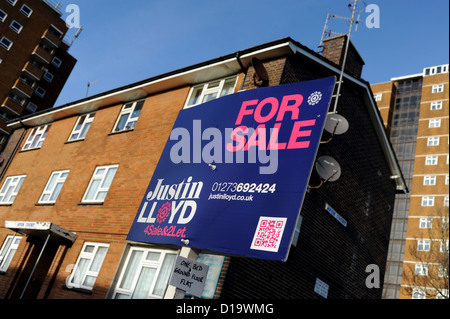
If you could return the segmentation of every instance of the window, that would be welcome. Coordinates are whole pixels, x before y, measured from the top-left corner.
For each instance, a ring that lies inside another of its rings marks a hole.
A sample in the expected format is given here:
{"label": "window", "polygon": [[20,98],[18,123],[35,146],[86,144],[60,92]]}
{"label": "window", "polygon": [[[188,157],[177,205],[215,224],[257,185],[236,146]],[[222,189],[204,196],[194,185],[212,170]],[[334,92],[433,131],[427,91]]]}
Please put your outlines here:
{"label": "window", "polygon": [[430,249],[430,240],[418,240],[417,251],[429,251]]}
{"label": "window", "polygon": [[56,57],[54,57],[51,62],[52,64],[53,65],[58,68],[62,65],[62,60]]}
{"label": "window", "polygon": [[426,294],[423,288],[413,288],[412,297],[412,299],[426,299]]}
{"label": "window", "polygon": [[7,13],[0,9],[0,22],[4,22],[7,16]]}
{"label": "window", "polygon": [[7,38],[3,36],[0,41],[0,46],[1,46],[7,50],[9,50],[13,44],[13,42]]}
{"label": "window", "polygon": [[54,75],[47,71],[43,76],[43,77],[47,82],[51,83],[53,81]]}
{"label": "window", "polygon": [[449,196],[445,196],[444,198],[443,205],[444,207],[448,207],[449,205]]}
{"label": "window", "polygon": [[432,88],[432,93],[440,93],[444,91],[444,85],[442,84],[435,84],[437,85],[433,85]]}
{"label": "window", "polygon": [[38,107],[37,106],[37,105],[31,102],[29,102],[26,108],[26,110],[30,112],[31,113],[37,112],[36,111]]}
{"label": "window", "polygon": [[214,99],[228,95],[233,93],[236,85],[237,78],[238,77],[234,76],[229,78],[218,80],[204,84],[199,85],[192,88],[189,96],[188,101],[185,107],[190,107],[213,100]]}
{"label": "window", "polygon": [[23,27],[21,24],[14,20],[13,20],[10,25],[10,28],[17,33],[20,33]]}
{"label": "window", "polygon": [[374,94],[374,98],[376,102],[377,100],[377,102],[382,100],[382,95],[384,94],[380,93],[376,93],[378,94]]}
{"label": "window", "polygon": [[415,267],[415,274],[417,275],[424,276],[428,275],[428,265],[426,264],[416,264]]}
{"label": "window", "polygon": [[97,167],[87,189],[82,201],[89,203],[102,203],[105,199],[113,180],[118,168],[118,165],[113,165],[111,166],[105,166]]}
{"label": "window", "polygon": [[13,6],[15,6],[15,5],[17,1],[18,0],[7,0],[7,2]]}
{"label": "window", "polygon": [[89,113],[91,114],[87,114],[80,116],[70,136],[69,141],[72,141],[81,140],[85,138],[93,121],[96,114],[97,113]]}
{"label": "window", "polygon": [[422,199],[422,206],[434,206],[434,196],[423,196]]}
{"label": "window", "polygon": [[436,176],[424,176],[423,186],[424,185],[436,185]]}
{"label": "window", "polygon": [[3,245],[0,250],[0,272],[6,272],[13,258],[15,253],[18,248],[21,241],[22,237],[12,236],[7,236],[5,241]]}
{"label": "window", "polygon": [[441,126],[441,119],[430,119],[429,122],[429,128],[437,128]]}
{"label": "window", "polygon": [[419,228],[432,228],[432,218],[420,218],[420,223]]}
{"label": "window", "polygon": [[436,102],[432,102],[430,108],[430,110],[441,110],[442,108],[442,101],[434,101]]}
{"label": "window", "polygon": [[427,146],[438,146],[439,144],[439,137],[428,137],[427,144]]}
{"label": "window", "polygon": [[131,103],[128,103],[123,106],[113,132],[117,132],[126,130],[130,130],[134,129],[145,101],[146,100],[143,100]]}
{"label": "window", "polygon": [[43,192],[39,201],[39,203],[55,203],[64,184],[69,173],[68,169],[67,171],[63,171],[53,172]]}
{"label": "window", "polygon": [[38,86],[35,91],[35,94],[40,97],[43,98],[45,96],[46,92],[46,90],[39,86]]}
{"label": "window", "polygon": [[66,284],[68,288],[79,288],[88,290],[92,290],[101,268],[103,262],[109,248],[109,244],[95,243],[88,242],[84,244],[75,266]]}
{"label": "window", "polygon": [[31,15],[33,11],[31,8],[24,4],[23,5],[20,10],[21,13],[25,15],[25,16],[29,18]]}
{"label": "window", "polygon": [[33,128],[23,148],[23,150],[28,150],[40,148],[45,140],[48,133],[51,125],[45,125],[37,128]]}
{"label": "window", "polygon": [[449,240],[441,240],[440,245],[440,252],[443,253],[447,252],[448,254],[449,250]]}
{"label": "window", "polygon": [[446,175],[445,178],[445,185],[449,185],[449,175]]}
{"label": "window", "polygon": [[0,205],[3,204],[7,205],[9,204],[13,204],[14,201],[26,177],[26,175],[22,175],[24,176],[16,176],[8,177],[4,183],[3,187],[0,191]]}
{"label": "window", "polygon": [[438,163],[438,157],[436,155],[432,155],[430,156],[426,156],[425,166],[426,165],[437,165]]}
{"label": "window", "polygon": [[120,275],[112,297],[115,299],[163,299],[168,283],[177,255],[176,251],[149,249],[137,247],[132,247],[129,252],[122,271]]}

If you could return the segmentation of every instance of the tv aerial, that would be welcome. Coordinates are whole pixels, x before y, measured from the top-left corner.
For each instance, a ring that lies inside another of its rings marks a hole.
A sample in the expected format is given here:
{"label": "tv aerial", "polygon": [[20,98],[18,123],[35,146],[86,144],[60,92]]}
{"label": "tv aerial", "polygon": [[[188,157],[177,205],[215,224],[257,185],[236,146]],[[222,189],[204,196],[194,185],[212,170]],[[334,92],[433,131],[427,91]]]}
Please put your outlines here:
{"label": "tv aerial", "polygon": [[[350,25],[347,33],[347,37],[345,45],[345,51],[343,59],[342,66],[338,82],[337,81],[338,86],[333,109],[332,113],[337,113],[337,108],[339,100],[342,85],[343,81],[343,76],[345,69],[350,42],[352,34],[353,26],[356,25],[355,32],[357,31],[361,13],[365,10],[366,5],[364,1],[360,0],[353,0],[349,2],[348,7],[351,11],[351,18],[339,16],[334,14],[327,14],[325,25],[323,30],[318,52],[320,53],[323,48],[323,43],[326,36],[342,35],[342,33],[337,33],[332,31],[328,29],[328,25],[330,18],[343,20],[348,21]],[[356,13],[358,13],[357,19],[355,17]]]}

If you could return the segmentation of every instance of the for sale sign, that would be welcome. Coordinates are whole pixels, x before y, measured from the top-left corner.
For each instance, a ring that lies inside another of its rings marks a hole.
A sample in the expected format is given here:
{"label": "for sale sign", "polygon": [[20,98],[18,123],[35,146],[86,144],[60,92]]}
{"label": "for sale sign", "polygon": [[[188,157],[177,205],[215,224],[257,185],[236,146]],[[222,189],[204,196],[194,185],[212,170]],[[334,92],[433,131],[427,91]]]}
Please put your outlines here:
{"label": "for sale sign", "polygon": [[252,90],[229,95],[180,112],[128,235],[127,240],[148,243],[169,244],[219,252],[273,260],[286,260],[299,213],[320,142],[335,82],[335,77],[317,80]]}

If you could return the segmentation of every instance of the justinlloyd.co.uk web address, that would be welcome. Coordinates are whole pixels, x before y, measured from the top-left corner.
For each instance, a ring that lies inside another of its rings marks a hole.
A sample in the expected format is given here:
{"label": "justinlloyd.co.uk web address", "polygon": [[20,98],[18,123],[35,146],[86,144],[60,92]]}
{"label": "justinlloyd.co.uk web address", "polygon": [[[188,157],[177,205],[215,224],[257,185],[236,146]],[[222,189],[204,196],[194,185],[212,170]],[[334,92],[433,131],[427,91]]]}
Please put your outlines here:
{"label": "justinlloyd.co.uk web address", "polygon": [[245,195],[241,195],[233,194],[235,195],[230,195],[223,193],[215,193],[217,194],[210,193],[208,200],[217,200],[236,201],[253,201],[253,195],[249,195],[243,196]]}

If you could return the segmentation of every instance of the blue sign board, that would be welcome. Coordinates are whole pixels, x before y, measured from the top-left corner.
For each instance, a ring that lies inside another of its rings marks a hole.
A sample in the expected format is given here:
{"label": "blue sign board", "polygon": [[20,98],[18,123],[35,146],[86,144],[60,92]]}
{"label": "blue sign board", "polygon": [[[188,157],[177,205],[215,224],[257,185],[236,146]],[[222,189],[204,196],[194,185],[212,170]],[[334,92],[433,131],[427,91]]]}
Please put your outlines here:
{"label": "blue sign board", "polygon": [[317,80],[264,88],[241,92],[216,99],[180,112],[126,240],[147,243],[185,246],[228,254],[275,260],[286,260],[297,220],[315,160],[331,99],[335,77]]}

